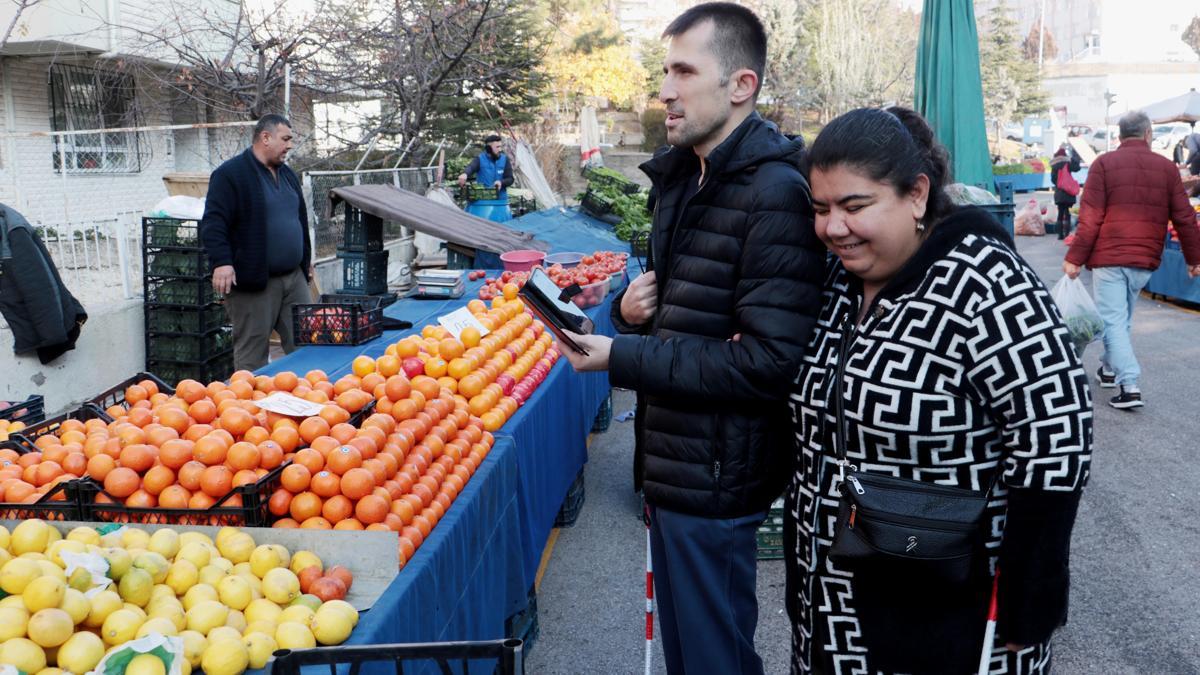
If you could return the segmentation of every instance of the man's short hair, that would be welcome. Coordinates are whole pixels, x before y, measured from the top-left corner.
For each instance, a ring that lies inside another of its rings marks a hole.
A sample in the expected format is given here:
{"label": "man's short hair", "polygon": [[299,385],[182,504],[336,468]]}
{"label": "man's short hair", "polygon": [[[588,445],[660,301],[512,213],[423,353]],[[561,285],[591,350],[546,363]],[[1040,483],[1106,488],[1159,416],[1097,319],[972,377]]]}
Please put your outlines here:
{"label": "man's short hair", "polygon": [[494,142],[498,142],[502,141],[502,137],[496,134],[491,134],[484,138],[484,145],[489,144]]}
{"label": "man's short hair", "polygon": [[733,72],[740,69],[752,69],[758,77],[758,88],[755,92],[756,97],[763,82],[766,61],[767,39],[766,32],[761,21],[753,11],[740,5],[726,2],[712,2],[693,6],[671,22],[662,34],[662,38],[676,37],[706,21],[712,21],[714,28],[710,44],[722,67],[722,80],[726,81]]}
{"label": "man's short hair", "polygon": [[256,143],[264,132],[273,132],[278,125],[284,125],[290,128],[292,126],[287,118],[281,115],[271,113],[263,116],[258,120],[254,128],[253,137],[253,141]]}
{"label": "man's short hair", "polygon": [[1121,117],[1118,123],[1119,127],[1119,136],[1121,140],[1132,138],[1141,138],[1151,127],[1151,122],[1148,116],[1143,112],[1139,110],[1135,110],[1127,113]]}

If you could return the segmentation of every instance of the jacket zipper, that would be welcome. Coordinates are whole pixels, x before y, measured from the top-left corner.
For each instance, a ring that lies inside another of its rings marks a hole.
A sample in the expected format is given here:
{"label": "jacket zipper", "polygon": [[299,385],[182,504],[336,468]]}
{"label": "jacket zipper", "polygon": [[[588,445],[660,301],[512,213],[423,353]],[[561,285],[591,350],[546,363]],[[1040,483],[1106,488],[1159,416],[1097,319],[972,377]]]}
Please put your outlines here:
{"label": "jacket zipper", "polygon": [[713,473],[714,483],[713,492],[715,496],[719,492],[720,488],[721,464],[721,461],[714,461],[713,466]]}

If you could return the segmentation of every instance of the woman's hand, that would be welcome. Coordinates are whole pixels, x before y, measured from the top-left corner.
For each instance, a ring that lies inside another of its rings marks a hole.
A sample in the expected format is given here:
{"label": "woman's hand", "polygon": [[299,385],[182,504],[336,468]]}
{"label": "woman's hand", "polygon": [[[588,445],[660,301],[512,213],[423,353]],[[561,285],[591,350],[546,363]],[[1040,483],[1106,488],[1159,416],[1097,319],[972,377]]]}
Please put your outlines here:
{"label": "woman's hand", "polygon": [[608,369],[612,341],[611,337],[596,335],[584,335],[567,332],[571,339],[583,349],[587,351],[587,355],[577,351],[564,341],[559,341],[558,345],[562,353],[568,360],[577,372],[599,371]]}
{"label": "woman's hand", "polygon": [[1019,645],[1011,642],[1006,644],[1006,648],[1010,651],[1015,653],[1023,650],[1028,647],[1025,645]]}

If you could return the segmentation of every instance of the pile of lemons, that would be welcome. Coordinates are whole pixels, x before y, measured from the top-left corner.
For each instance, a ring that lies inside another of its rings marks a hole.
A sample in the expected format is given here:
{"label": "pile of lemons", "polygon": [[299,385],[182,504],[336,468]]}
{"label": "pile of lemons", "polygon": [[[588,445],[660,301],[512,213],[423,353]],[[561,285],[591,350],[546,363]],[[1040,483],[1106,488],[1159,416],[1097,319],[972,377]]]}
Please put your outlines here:
{"label": "pile of lemons", "polygon": [[[301,593],[298,572],[311,566],[324,567],[320,558],[310,551],[291,552],[277,544],[258,545],[249,534],[234,528],[221,528],[214,539],[202,533],[160,529],[151,533],[131,526],[103,535],[91,527],[76,527],[65,534],[42,520],[26,520],[10,531],[0,528],[0,662],[32,675],[84,674],[92,670],[111,649],[151,634],[180,637],[184,648],[184,675],[201,668],[206,675],[237,675],[250,668],[261,668],[275,649],[302,649],[345,642],[358,620],[358,613],[348,602],[333,600],[322,603],[318,597]],[[111,583],[104,587],[88,569],[73,567],[70,575],[64,555],[92,554],[103,559]],[[162,660],[150,655],[136,658],[126,667],[125,675],[166,675]]]}

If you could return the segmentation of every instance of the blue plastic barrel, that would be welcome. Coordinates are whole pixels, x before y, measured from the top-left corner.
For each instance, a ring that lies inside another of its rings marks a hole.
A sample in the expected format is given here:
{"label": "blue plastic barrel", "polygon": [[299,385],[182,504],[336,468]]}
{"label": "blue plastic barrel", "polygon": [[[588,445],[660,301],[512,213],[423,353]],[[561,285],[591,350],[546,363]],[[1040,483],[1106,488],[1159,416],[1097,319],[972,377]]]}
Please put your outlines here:
{"label": "blue plastic barrel", "polygon": [[496,222],[506,222],[512,219],[509,203],[507,199],[501,200],[478,200],[469,203],[466,210],[473,215]]}

